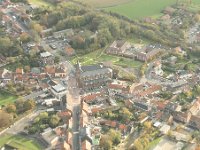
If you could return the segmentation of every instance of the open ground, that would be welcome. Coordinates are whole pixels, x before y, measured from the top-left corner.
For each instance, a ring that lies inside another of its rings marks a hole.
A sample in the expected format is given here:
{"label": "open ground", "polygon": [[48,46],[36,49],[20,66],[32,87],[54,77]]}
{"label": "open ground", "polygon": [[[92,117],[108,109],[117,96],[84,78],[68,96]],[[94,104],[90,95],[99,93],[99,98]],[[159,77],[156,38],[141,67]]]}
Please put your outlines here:
{"label": "open ground", "polygon": [[10,103],[13,103],[17,98],[18,97],[7,92],[0,90],[0,107],[2,105],[6,105]]}
{"label": "open ground", "polygon": [[1,136],[0,139],[0,147],[4,145],[5,144],[9,144],[11,146],[18,148],[20,150],[40,150],[42,149],[39,144],[35,141],[24,137],[22,136],[16,135],[18,136],[8,135],[3,135],[5,136]]}
{"label": "open ground", "polygon": [[[177,0],[100,0],[102,1],[96,0],[84,0],[84,4],[85,3],[94,7],[99,8],[105,9],[105,10],[121,14],[122,15],[126,16],[132,19],[139,19],[145,17],[151,16],[152,17],[158,17],[162,15],[162,10],[166,8],[168,6],[172,6],[170,5],[176,4]],[[193,10],[199,10],[200,6],[200,0],[193,0],[192,3],[193,4],[188,4],[188,7]],[[190,2],[187,0],[179,0],[179,3],[184,2],[185,2],[186,4]],[[82,1],[83,3],[83,0],[79,0]]]}

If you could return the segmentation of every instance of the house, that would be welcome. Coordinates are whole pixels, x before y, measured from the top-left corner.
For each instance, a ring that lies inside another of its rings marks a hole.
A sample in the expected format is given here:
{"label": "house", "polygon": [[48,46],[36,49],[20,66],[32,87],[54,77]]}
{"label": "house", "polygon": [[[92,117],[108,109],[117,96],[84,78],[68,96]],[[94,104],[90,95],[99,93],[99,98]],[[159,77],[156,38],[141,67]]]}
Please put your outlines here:
{"label": "house", "polygon": [[186,52],[181,49],[181,47],[178,47],[174,48],[176,54],[178,54],[182,56],[186,56],[188,54]]}
{"label": "house", "polygon": [[103,96],[104,96],[104,92],[98,92],[96,93],[92,93],[81,97],[81,100],[84,101],[84,102],[89,104],[95,102],[97,100],[99,100],[97,99]]}
{"label": "house", "polygon": [[159,129],[162,134],[167,134],[170,130],[170,126],[166,124],[165,124]]}
{"label": "house", "polygon": [[146,82],[147,83],[140,84],[136,86],[134,88],[133,87],[131,92],[134,96],[141,97],[146,97],[150,96],[159,92],[162,88],[160,85],[153,84]]}
{"label": "house", "polygon": [[149,111],[151,108],[150,104],[148,104],[150,103],[144,100],[135,100],[134,103],[134,107],[141,109],[145,111]]}
{"label": "house", "polygon": [[129,99],[124,101],[125,102],[125,106],[129,108],[132,108],[134,104],[134,102]]}
{"label": "house", "polygon": [[171,15],[177,10],[171,7],[166,7],[163,12],[165,13],[163,14],[167,14],[171,16]]}
{"label": "house", "polygon": [[52,77],[55,77],[55,73],[56,69],[55,66],[46,66],[44,69],[44,74],[45,72],[48,76]]}
{"label": "house", "polygon": [[162,52],[164,51],[159,47],[161,46],[150,45],[148,46],[144,47],[141,49],[137,51],[136,52],[136,59],[137,59],[141,61],[148,61],[152,59],[157,55]]}
{"label": "house", "polygon": [[58,78],[65,78],[66,76],[67,71],[65,67],[61,65],[60,65],[56,67],[55,70],[55,77]]}
{"label": "house", "polygon": [[75,50],[71,47],[68,46],[65,48],[67,56],[71,56],[75,55]]}
{"label": "house", "polygon": [[188,124],[189,127],[200,131],[200,117],[198,116],[196,116],[192,115]]}
{"label": "house", "polygon": [[177,57],[176,56],[172,56],[168,58],[167,61],[169,63],[172,65],[176,64],[177,60]]}
{"label": "house", "polygon": [[180,112],[176,111],[174,112],[173,113],[173,120],[186,124],[184,123],[188,123],[191,117],[191,113],[184,112]]}
{"label": "house", "polygon": [[111,81],[113,74],[113,70],[100,64],[94,65],[85,66],[81,66],[79,62],[78,62],[75,67],[76,69],[75,74],[76,78],[79,88],[81,88],[85,90],[90,90],[94,88],[99,88],[106,85],[111,82]]}
{"label": "house", "polygon": [[62,38],[69,38],[73,36],[74,34],[74,33],[73,29],[66,29],[64,30],[58,31],[53,33],[53,37],[57,39]]}
{"label": "house", "polygon": [[45,131],[40,134],[40,135],[43,141],[44,142],[40,141],[43,143],[45,142],[48,147],[52,147],[56,146],[56,145],[59,140],[59,138],[53,130],[54,129],[48,128],[44,130]]}
{"label": "house", "polygon": [[92,150],[92,144],[87,140],[83,140],[85,141],[81,142],[81,150]]}
{"label": "house", "polygon": [[192,105],[189,110],[189,111],[192,115],[196,115],[199,111],[200,113],[200,98],[197,98],[197,99]]}
{"label": "house", "polygon": [[121,132],[122,133],[126,133],[128,129],[126,125],[124,124],[120,124],[119,123],[118,128]]}
{"label": "house", "polygon": [[15,82],[23,82],[24,72],[22,68],[16,68],[16,71],[14,76]]}
{"label": "house", "polygon": [[108,84],[108,88],[109,94],[114,96],[116,94],[129,93],[130,91],[130,87],[122,83],[118,82],[113,82]]}
{"label": "house", "polygon": [[40,62],[41,66],[52,65],[54,64],[54,56],[49,52],[42,52],[44,53],[40,53],[40,59],[41,61]]}
{"label": "house", "polygon": [[13,76],[12,72],[6,69],[2,69],[1,71],[0,69],[0,86],[3,86],[7,84],[8,82],[13,80]]}
{"label": "house", "polygon": [[117,127],[117,122],[115,121],[107,120],[103,122],[103,124],[110,127],[115,128]]}
{"label": "house", "polygon": [[162,69],[162,63],[160,61],[156,61],[155,63],[154,61],[152,73],[155,73],[155,75],[162,76],[163,76],[164,73]]}
{"label": "house", "polygon": [[128,50],[131,46],[128,42],[121,40],[116,40],[118,41],[114,41],[106,50],[106,53],[115,55],[119,55],[124,53],[127,48]]}
{"label": "house", "polygon": [[66,88],[60,84],[58,84],[56,85],[51,87],[51,91],[55,96],[56,97],[59,99],[65,95],[66,95]]}

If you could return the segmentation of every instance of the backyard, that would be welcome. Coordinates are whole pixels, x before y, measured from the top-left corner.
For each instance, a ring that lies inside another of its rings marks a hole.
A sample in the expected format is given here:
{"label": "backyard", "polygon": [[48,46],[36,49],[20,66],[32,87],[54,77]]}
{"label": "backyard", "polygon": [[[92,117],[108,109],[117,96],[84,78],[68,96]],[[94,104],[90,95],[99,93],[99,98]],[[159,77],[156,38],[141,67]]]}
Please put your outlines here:
{"label": "backyard", "polygon": [[9,144],[11,146],[18,148],[20,150],[40,150],[42,149],[39,144],[35,141],[24,137],[22,136],[21,136],[5,135],[3,136],[1,136],[0,139],[0,147],[1,147],[5,144]]}
{"label": "backyard", "polygon": [[0,90],[0,107],[2,105],[6,105],[10,103],[13,103],[17,98],[18,97],[7,92]]}

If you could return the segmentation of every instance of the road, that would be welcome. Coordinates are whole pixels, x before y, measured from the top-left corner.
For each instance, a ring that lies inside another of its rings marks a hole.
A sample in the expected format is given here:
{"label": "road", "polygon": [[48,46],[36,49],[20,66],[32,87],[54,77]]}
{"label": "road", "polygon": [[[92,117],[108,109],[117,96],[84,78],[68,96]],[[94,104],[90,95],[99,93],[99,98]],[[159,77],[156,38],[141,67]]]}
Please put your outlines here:
{"label": "road", "polygon": [[[75,75],[73,73],[74,68],[75,67],[71,66],[71,71],[68,77],[67,84],[68,84],[67,101],[67,105],[68,109],[72,110],[73,113],[72,118],[73,122],[72,129],[73,134],[72,139],[72,150],[80,150],[79,133],[80,123],[80,114],[81,110],[80,105],[80,97],[79,92],[80,94],[80,90],[77,86],[77,83],[75,77]],[[68,65],[70,65],[69,63]]]}
{"label": "road", "polygon": [[14,123],[14,124],[10,126],[11,127],[4,130],[1,132],[0,131],[0,135],[5,134],[17,134],[23,131],[24,131],[24,127],[28,126],[30,124],[30,120],[34,119],[35,117],[39,115],[39,113],[40,113],[45,110],[39,110],[35,111],[19,120]]}
{"label": "road", "polygon": [[80,114],[79,116],[80,112],[80,105],[77,105],[73,107],[73,125],[72,129],[73,133],[73,140],[72,149],[75,150],[80,150],[79,134],[79,126]]}
{"label": "road", "polygon": [[[44,93],[44,91],[42,89],[41,91],[35,92],[32,93],[23,97],[23,99],[28,100],[29,99],[33,99]],[[19,99],[18,98],[18,100],[19,100]]]}

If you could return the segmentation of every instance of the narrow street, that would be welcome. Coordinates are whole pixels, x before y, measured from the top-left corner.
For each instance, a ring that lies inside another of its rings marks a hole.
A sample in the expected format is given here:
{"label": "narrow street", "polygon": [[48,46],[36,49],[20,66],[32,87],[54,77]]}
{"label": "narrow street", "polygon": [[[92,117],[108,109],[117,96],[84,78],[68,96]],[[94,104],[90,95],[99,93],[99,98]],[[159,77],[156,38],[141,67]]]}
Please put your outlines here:
{"label": "narrow street", "polygon": [[73,142],[72,149],[75,150],[80,150],[79,135],[79,117],[80,107],[81,106],[77,105],[73,107],[73,129],[72,127],[73,134]]}
{"label": "narrow street", "polygon": [[72,129],[72,150],[80,150],[79,133],[80,111],[80,98],[79,93],[80,89],[77,86],[76,80],[74,76],[75,75],[71,73],[68,78],[68,82],[67,80],[68,85],[67,100],[67,105],[68,109],[72,110],[73,113],[72,118],[72,124],[73,122]]}

